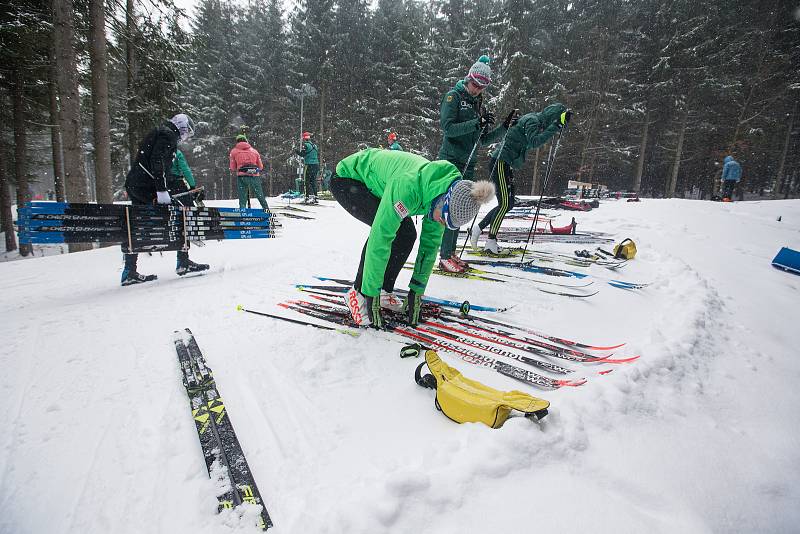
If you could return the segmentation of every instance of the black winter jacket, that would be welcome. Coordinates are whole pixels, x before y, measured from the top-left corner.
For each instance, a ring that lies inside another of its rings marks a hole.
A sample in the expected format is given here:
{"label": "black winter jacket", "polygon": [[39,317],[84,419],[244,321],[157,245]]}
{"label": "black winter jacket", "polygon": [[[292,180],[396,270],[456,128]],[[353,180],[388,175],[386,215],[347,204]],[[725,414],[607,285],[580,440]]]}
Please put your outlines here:
{"label": "black winter jacket", "polygon": [[168,121],[149,132],[140,145],[135,161],[126,178],[125,188],[150,189],[154,191],[167,191],[170,184],[173,180],[171,173],[171,169],[177,148],[177,144],[180,137],[177,127]]}

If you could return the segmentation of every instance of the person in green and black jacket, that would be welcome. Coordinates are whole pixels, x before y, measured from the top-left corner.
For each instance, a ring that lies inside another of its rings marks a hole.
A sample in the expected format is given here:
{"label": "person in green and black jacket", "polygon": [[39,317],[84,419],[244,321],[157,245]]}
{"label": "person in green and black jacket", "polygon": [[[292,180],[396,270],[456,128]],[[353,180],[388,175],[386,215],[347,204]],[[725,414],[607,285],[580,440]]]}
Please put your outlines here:
{"label": "person in green and black jacket", "polygon": [[311,139],[312,133],[305,131],[302,135],[303,142],[301,148],[295,152],[304,159],[305,203],[318,204],[317,195],[317,185],[316,181],[319,168],[319,151],[318,147]]}
{"label": "person in green and black jacket", "polygon": [[[401,151],[366,149],[341,160],[331,181],[331,192],[339,203],[353,216],[371,227],[368,239],[364,246],[353,288],[348,292],[346,300],[356,325],[380,328],[384,325],[381,307],[405,312],[409,324],[416,325],[419,318],[422,297],[434,265],[445,227],[456,230],[478,214],[479,206],[491,200],[495,190],[491,182],[462,180],[458,168],[448,161],[430,161],[421,156]],[[394,284],[416,241],[416,230],[412,219],[413,215],[426,215],[422,223],[418,251],[405,305],[394,294]]]}
{"label": "person in green and black jacket", "polygon": [[[465,179],[472,179],[477,158],[477,144],[482,143],[490,143],[502,137],[507,129],[503,126],[490,130],[495,124],[494,114],[485,110],[483,106],[483,92],[492,80],[489,56],[481,56],[477,62],[473,64],[465,78],[459,82],[443,96],[440,111],[440,125],[443,131],[443,141],[437,158],[451,162],[461,171]],[[458,230],[447,229],[443,237],[440,252],[440,269],[451,272],[463,272],[468,266],[456,254]]]}
{"label": "person in green and black jacket", "polygon": [[[196,188],[196,182],[193,176],[192,172],[182,151],[178,149],[175,154],[171,169],[171,173],[173,176],[173,182],[169,185],[169,189],[172,194],[183,193]],[[203,206],[202,201],[204,197],[204,191],[201,190],[190,194],[181,203],[191,205]]]}
{"label": "person in green and black jacket", "polygon": [[478,239],[483,229],[489,226],[489,233],[485,248],[490,253],[499,254],[496,237],[506,213],[514,206],[514,191],[513,169],[520,169],[524,164],[527,151],[542,146],[557,132],[569,122],[572,114],[563,104],[556,103],[547,107],[540,113],[528,113],[519,118],[509,115],[506,120],[510,128],[502,145],[497,147],[491,154],[491,176],[495,185],[498,204],[480,222],[472,228],[470,238],[473,247],[477,247]]}

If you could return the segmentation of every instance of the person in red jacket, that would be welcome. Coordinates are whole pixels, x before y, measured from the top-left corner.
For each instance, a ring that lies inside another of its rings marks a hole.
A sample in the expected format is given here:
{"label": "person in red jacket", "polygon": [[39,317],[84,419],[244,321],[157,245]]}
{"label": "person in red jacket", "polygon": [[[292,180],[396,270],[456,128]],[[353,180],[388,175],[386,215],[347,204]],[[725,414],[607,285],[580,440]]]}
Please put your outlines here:
{"label": "person in red jacket", "polygon": [[245,135],[241,134],[236,137],[237,144],[230,152],[230,170],[237,173],[237,184],[240,208],[246,207],[250,196],[249,191],[253,192],[264,210],[270,210],[261,186],[261,173],[264,167],[259,152],[248,143]]}

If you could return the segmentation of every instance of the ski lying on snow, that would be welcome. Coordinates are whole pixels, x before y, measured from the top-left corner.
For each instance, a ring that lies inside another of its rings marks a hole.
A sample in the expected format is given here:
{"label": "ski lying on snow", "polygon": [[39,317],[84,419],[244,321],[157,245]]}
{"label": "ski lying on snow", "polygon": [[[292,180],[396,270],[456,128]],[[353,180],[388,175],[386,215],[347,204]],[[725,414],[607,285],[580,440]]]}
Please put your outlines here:
{"label": "ski lying on snow", "polygon": [[[579,363],[607,363],[614,364],[627,363],[636,360],[638,356],[628,358],[612,359],[612,354],[598,356],[567,348],[560,347],[508,333],[502,335],[498,329],[494,331],[461,321],[454,321],[440,310],[431,314],[424,312],[420,323],[437,331],[429,334],[445,337],[500,355],[513,358],[537,367],[560,374],[568,374],[571,370],[547,362],[543,362],[518,355],[503,348],[507,347],[546,357],[553,357]],[[346,316],[350,314],[349,309],[343,305],[341,299],[331,295],[312,294],[313,298],[339,306],[335,311]],[[383,311],[396,321],[401,318],[387,310]],[[415,329],[425,332],[424,326]]]}
{"label": "ski lying on snow", "polygon": [[[585,384],[586,379],[572,380],[554,379],[498,360],[481,354],[468,348],[462,347],[451,341],[422,332],[395,321],[389,320],[385,331],[431,346],[456,354],[465,362],[483,367],[489,368],[501,374],[536,387],[548,389],[557,389],[561,387],[575,387]],[[316,319],[343,326],[349,329],[359,328],[353,323],[348,311],[344,313],[333,312],[313,303],[306,302],[302,305],[287,303],[278,304],[282,307]],[[275,319],[285,320],[298,324],[298,320],[279,316],[269,316]],[[321,325],[308,322],[307,325],[318,327]]]}
{"label": "ski lying on snow", "polygon": [[[625,343],[609,346],[592,345],[560,337],[549,335],[536,330],[471,314],[465,316],[459,313],[453,312],[429,302],[423,302],[423,314],[427,317],[433,317],[445,320],[459,319],[462,324],[472,327],[480,326],[483,330],[507,337],[514,337],[508,330],[515,330],[568,347],[594,351],[608,351],[623,347]],[[297,286],[297,290],[315,295],[341,298],[346,291],[337,286]],[[513,338],[529,345],[541,342],[537,340],[531,340],[526,337],[517,336]],[[582,352],[576,351],[577,358],[586,357],[596,357]],[[561,347],[555,347],[559,353],[568,354],[568,350]],[[544,344],[545,351],[550,349],[554,345]],[[563,358],[575,361],[575,358]]]}
{"label": "ski lying on snow", "polygon": [[263,531],[273,526],[256,484],[221,397],[217,389],[211,370],[207,365],[191,331],[187,328],[183,331],[175,331],[173,337],[183,381],[188,397],[209,476],[217,482],[222,484],[223,493],[217,496],[219,502],[218,511],[228,508],[234,508],[244,503],[261,506],[261,510],[258,519],[258,525]]}

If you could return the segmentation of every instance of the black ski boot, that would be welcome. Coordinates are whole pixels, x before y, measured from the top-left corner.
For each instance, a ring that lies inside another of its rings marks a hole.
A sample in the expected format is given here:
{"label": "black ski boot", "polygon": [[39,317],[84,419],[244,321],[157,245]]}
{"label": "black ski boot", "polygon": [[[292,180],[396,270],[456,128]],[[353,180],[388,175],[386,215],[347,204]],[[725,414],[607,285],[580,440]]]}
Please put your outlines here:
{"label": "black ski boot", "polygon": [[153,281],[157,279],[157,275],[142,275],[135,271],[129,271],[126,269],[124,269],[122,274],[121,283],[122,286],[126,286],[148,282]]}
{"label": "black ski boot", "polygon": [[137,272],[137,266],[138,254],[124,254],[124,261],[125,265],[121,277],[121,285],[126,286],[153,281],[157,279],[157,275],[142,275]]}
{"label": "black ski boot", "polygon": [[183,261],[179,260],[176,269],[176,274],[179,276],[183,276],[187,274],[205,271],[209,269],[209,265],[196,263],[187,258]]}

